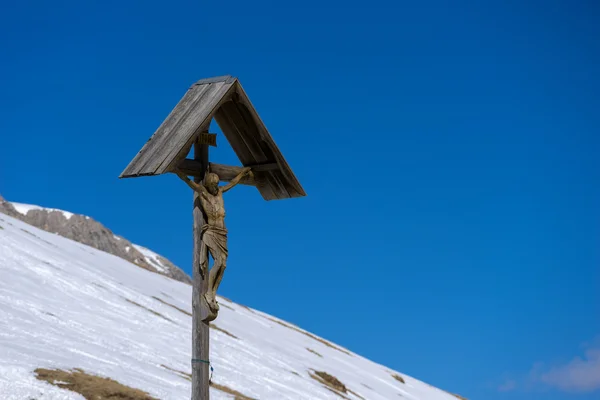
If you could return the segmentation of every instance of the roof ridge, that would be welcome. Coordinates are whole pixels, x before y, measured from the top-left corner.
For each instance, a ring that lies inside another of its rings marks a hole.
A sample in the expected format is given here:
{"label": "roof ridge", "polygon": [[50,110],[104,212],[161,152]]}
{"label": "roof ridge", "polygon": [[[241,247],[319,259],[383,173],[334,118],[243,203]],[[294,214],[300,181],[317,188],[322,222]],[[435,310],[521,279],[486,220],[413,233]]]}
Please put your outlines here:
{"label": "roof ridge", "polygon": [[193,84],[195,85],[201,85],[205,84],[221,82],[232,83],[236,78],[230,75],[221,75],[223,76],[218,76],[209,78],[205,78],[198,81]]}

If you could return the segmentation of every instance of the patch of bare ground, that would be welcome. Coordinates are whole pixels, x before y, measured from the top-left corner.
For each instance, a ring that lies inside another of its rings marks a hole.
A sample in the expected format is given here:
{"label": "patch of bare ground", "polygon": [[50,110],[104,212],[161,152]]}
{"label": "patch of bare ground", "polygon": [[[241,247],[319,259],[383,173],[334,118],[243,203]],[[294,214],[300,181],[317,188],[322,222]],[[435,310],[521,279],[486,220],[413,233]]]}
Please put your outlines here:
{"label": "patch of bare ground", "polygon": [[289,329],[291,329],[303,334],[331,348],[351,356],[353,355],[347,351],[336,346],[330,343],[307,332],[302,330],[297,327],[272,318],[266,318],[271,321],[279,324]]}
{"label": "patch of bare ground", "polygon": [[310,349],[311,348],[306,348],[308,351],[322,358],[323,356],[314,350]]}
{"label": "patch of bare ground", "polygon": [[456,397],[461,400],[467,400],[467,399],[457,394],[452,393],[448,392],[450,394]]}
{"label": "patch of bare ground", "polygon": [[60,388],[81,394],[87,400],[159,400],[140,390],[129,387],[109,378],[107,378],[91,375],[82,370],[77,368],[71,371],[57,370],[39,368],[34,371],[38,380],[45,381]]}
{"label": "patch of bare ground", "polygon": [[223,333],[235,339],[240,339],[226,330],[219,327],[214,324],[211,323],[209,326],[210,326],[210,328],[214,329]]}
{"label": "patch of bare ground", "polygon": [[140,304],[129,299],[125,298],[126,301],[150,312],[155,315],[160,317],[168,321],[173,322],[172,320],[157,312],[151,309]]}
{"label": "patch of bare ground", "polygon": [[345,399],[349,398],[345,395],[350,392],[345,385],[334,376],[323,371],[314,371],[313,369],[314,373],[309,372],[309,376],[320,383],[324,385],[327,389],[341,397]]}
{"label": "patch of bare ground", "polygon": [[163,304],[173,308],[186,315],[191,316],[192,316],[192,313],[189,312],[178,307],[159,298],[155,296],[152,296],[152,298],[162,303]]}
{"label": "patch of bare ground", "polygon": [[211,382],[210,386],[225,393],[229,394],[234,396],[234,400],[258,400],[245,395],[241,393],[226,386],[218,384]]}
{"label": "patch of bare ground", "polygon": [[405,381],[403,377],[397,374],[392,374],[391,376],[396,380],[404,384],[405,384]]}

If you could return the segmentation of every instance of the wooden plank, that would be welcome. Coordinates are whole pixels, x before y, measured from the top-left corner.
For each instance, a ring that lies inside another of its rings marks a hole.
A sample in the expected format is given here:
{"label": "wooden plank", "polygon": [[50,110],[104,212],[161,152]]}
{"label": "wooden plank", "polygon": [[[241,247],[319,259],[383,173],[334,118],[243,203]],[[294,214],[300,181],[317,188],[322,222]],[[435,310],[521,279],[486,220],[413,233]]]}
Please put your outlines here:
{"label": "wooden plank", "polygon": [[262,140],[268,143],[276,157],[277,161],[281,168],[282,172],[289,182],[300,196],[293,196],[295,197],[306,196],[306,194],[300,183],[294,174],[289,165],[281,153],[274,140],[268,131],[264,123],[256,111],[250,100],[239,81],[236,81],[236,92],[238,96],[238,101],[245,105],[254,118],[255,122],[261,131]]}
{"label": "wooden plank", "polygon": [[230,75],[224,75],[222,76],[215,77],[209,78],[207,78],[199,80],[194,84],[197,85],[204,85],[204,84],[221,82],[228,83],[232,83],[234,82],[236,78]]}
{"label": "wooden plank", "polygon": [[[250,132],[253,127],[253,121],[245,121],[242,115],[237,111],[236,105],[232,100],[223,105],[219,111],[215,115],[215,119],[220,127],[244,166],[259,163],[270,163],[274,161],[269,159],[264,153]],[[254,175],[259,189],[265,200],[269,200],[288,197],[286,193],[282,193],[281,188],[269,173],[258,173]]]}
{"label": "wooden plank", "polygon": [[[228,182],[230,181],[241,172],[244,167],[227,165],[215,163],[209,163],[210,167],[210,171],[218,175],[221,181]],[[179,163],[178,168],[188,175],[195,176],[199,175],[200,165],[193,160],[185,159]],[[254,173],[277,170],[280,167],[275,163],[266,164],[248,165],[245,167],[251,167]],[[255,181],[251,178],[245,177],[239,182],[248,185],[256,185]]]}
{"label": "wooden plank", "polygon": [[202,126],[214,116],[240,160],[244,166],[259,163],[278,163],[278,169],[269,171],[256,171],[255,176],[255,184],[265,200],[270,200],[304,196],[306,194],[265,126],[238,80],[230,75],[200,80],[194,84],[155,133],[125,170],[120,177],[156,175],[172,171],[189,151],[199,132],[198,128]]}
{"label": "wooden plank", "polygon": [[[225,107],[223,106],[215,113],[214,117],[234,151],[244,166],[245,164],[253,165],[257,164],[259,160],[256,159],[245,145],[241,137],[239,132],[226,115]],[[277,199],[277,196],[268,182],[264,178],[265,173],[254,173],[257,188],[265,200],[270,200]]]}
{"label": "wooden plank", "polygon": [[154,170],[153,166],[148,164],[156,162],[158,153],[160,149],[169,138],[169,133],[179,124],[180,124],[191,111],[190,105],[194,103],[209,86],[199,87],[192,86],[186,93],[151,137],[123,172],[120,177],[148,175],[153,174]]}
{"label": "wooden plank", "polygon": [[185,149],[189,147],[199,133],[199,128],[204,125],[212,119],[214,114],[229,97],[235,86],[231,83],[215,83],[216,90],[209,98],[207,94],[205,99],[200,99],[195,106],[195,112],[189,116],[184,128],[183,124],[178,135],[169,142],[168,156],[155,172],[159,174],[171,171],[176,166],[178,161],[186,156]]}
{"label": "wooden plank", "polygon": [[[241,129],[246,139],[245,141],[248,146],[252,145],[257,150],[251,150],[263,155],[264,158],[272,162],[276,162],[276,158],[271,149],[265,145],[261,145],[261,135],[253,117],[245,105],[244,105],[233,100],[233,105],[231,108],[231,115]],[[272,172],[271,174],[267,175],[270,183],[278,194],[278,198],[287,198],[291,197],[279,175]]]}
{"label": "wooden plank", "polygon": [[[209,322],[205,320],[208,315],[203,298],[208,289],[208,274],[203,272],[201,268],[201,260],[208,258],[207,247],[203,244],[201,229],[205,222],[205,217],[200,203],[199,194],[194,191],[193,215],[193,275],[192,284],[193,288],[192,301],[192,390],[191,400],[209,400],[210,358],[209,343],[210,335]],[[203,166],[202,170],[206,171],[208,164],[208,145],[194,145],[194,160]],[[203,174],[195,178],[195,182],[202,182]]]}
{"label": "wooden plank", "polygon": [[197,84],[193,85],[182,99],[122,174],[121,177],[148,175],[155,175],[168,172],[168,167],[172,164],[173,160],[190,148],[199,126],[211,118],[211,115],[221,102],[224,95],[233,85],[235,78],[227,76],[227,79],[212,79],[210,83]]}
{"label": "wooden plank", "polygon": [[185,148],[189,148],[194,141],[195,143],[195,137],[201,127],[210,119],[207,110],[211,108],[218,102],[220,91],[224,85],[221,81],[197,87],[207,87],[207,90],[203,92],[201,96],[190,105],[190,113],[187,114],[185,119],[174,129],[169,132],[169,137],[167,142],[165,142],[161,150],[161,156],[158,163],[155,164],[154,173],[157,174],[167,172],[166,167],[172,160],[175,154]]}
{"label": "wooden plank", "polygon": [[157,138],[153,139],[154,145],[148,149],[148,161],[142,166],[142,170],[154,173],[157,168],[166,156],[166,150],[172,139],[173,135],[180,131],[181,127],[189,118],[194,111],[194,105],[198,103],[206,94],[210,89],[210,85],[204,86],[196,86],[191,89],[194,94],[189,101],[175,107],[181,108],[181,112],[178,118],[167,118],[159,128],[156,134]]}
{"label": "wooden plank", "polygon": [[[214,163],[209,163],[211,172],[216,173],[222,182],[229,182],[242,171],[243,167],[226,165]],[[202,165],[195,160],[185,159],[179,163],[177,168],[187,175],[194,176],[200,176],[202,173]],[[273,163],[272,164],[256,165],[247,165],[253,168],[253,172],[262,172],[275,170],[279,168],[277,164]],[[256,186],[256,183],[254,179],[245,176],[240,182],[240,184]]]}

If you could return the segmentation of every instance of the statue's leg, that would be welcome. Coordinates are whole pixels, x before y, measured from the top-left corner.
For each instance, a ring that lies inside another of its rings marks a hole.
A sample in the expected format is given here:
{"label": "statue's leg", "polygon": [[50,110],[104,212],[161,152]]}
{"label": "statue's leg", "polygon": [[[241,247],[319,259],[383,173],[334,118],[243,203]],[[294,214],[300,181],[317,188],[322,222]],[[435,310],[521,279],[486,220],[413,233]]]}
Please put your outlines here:
{"label": "statue's leg", "polygon": [[200,273],[203,280],[207,281],[207,292],[203,296],[204,307],[208,315],[204,319],[207,321],[212,321],[217,317],[217,313],[213,309],[208,293],[210,293],[210,288],[209,284],[210,280],[209,267],[209,254],[214,257],[213,253],[209,246],[205,244],[201,250],[200,263]]}
{"label": "statue's leg", "polygon": [[219,309],[216,299],[216,293],[223,277],[226,266],[226,256],[222,254],[213,255],[214,259],[214,264],[210,271],[209,275],[209,279],[207,297],[212,308],[214,308],[214,311],[218,311]]}
{"label": "statue's leg", "polygon": [[210,272],[209,283],[209,290],[212,290],[215,296],[224,274],[226,267],[226,256],[221,255],[215,262],[213,267]]}

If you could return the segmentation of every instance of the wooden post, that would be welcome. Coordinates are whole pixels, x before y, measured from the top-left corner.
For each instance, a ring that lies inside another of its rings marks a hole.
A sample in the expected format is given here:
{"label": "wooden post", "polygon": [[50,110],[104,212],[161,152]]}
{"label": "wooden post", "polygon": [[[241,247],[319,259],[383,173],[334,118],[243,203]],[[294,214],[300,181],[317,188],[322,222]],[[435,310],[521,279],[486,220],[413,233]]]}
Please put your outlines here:
{"label": "wooden post", "polygon": [[[210,357],[209,346],[209,323],[204,320],[209,313],[205,308],[205,304],[202,300],[208,288],[208,275],[204,276],[200,260],[208,260],[207,248],[203,244],[201,234],[201,227],[205,224],[205,219],[197,192],[194,192],[193,211],[193,272],[192,325],[192,400],[209,400]],[[201,182],[208,167],[208,144],[194,143],[194,159],[202,164],[200,176],[194,178],[195,182]]]}
{"label": "wooden post", "polygon": [[[186,177],[193,174],[196,184],[202,181],[209,166],[208,145],[216,146],[216,134],[207,134],[213,116],[244,168],[214,164],[209,167],[224,181],[254,185],[265,200],[278,200],[306,196],[304,190],[294,175],[242,87],[237,78],[228,75],[200,80],[193,84],[171,112],[118,178],[127,178],[176,173],[195,191],[200,189]],[[194,251],[193,255],[192,344],[192,400],[209,400],[210,371],[209,344],[209,322],[204,322],[217,316],[212,290],[218,290],[219,279],[209,293],[212,310],[205,298],[208,287],[208,250],[202,240],[202,227],[207,222],[197,193],[194,193],[193,222]],[[216,222],[208,231],[218,246],[227,246],[225,232],[220,228],[222,216],[212,211]],[[194,160],[185,159],[194,138]],[[222,191],[217,195],[207,195],[208,202],[221,201]],[[212,249],[219,254],[223,255],[223,249]],[[246,175],[238,181],[242,170]],[[245,168],[254,172],[250,176]]]}

